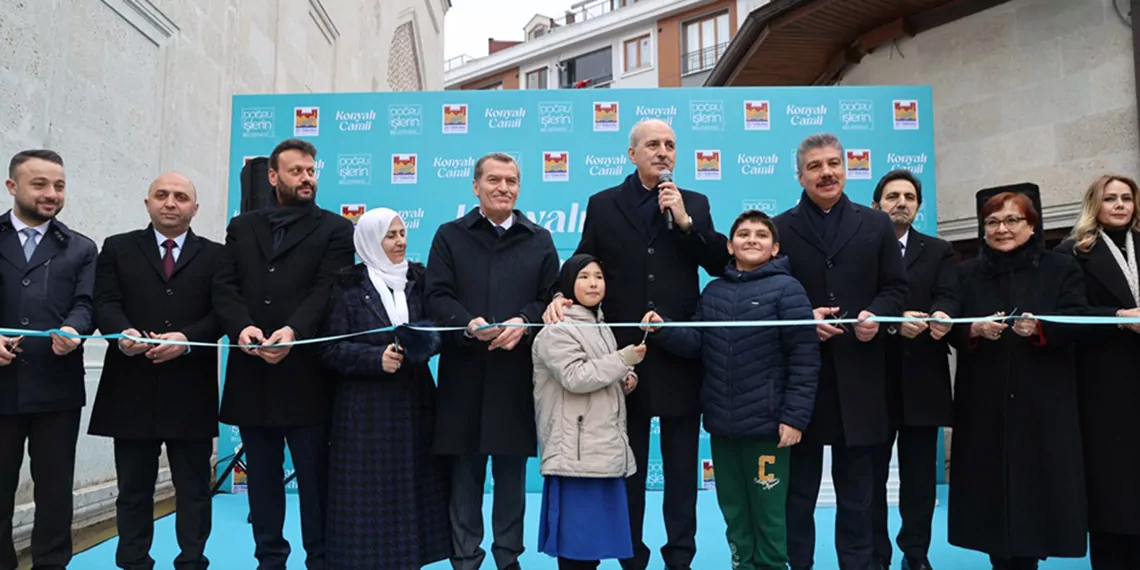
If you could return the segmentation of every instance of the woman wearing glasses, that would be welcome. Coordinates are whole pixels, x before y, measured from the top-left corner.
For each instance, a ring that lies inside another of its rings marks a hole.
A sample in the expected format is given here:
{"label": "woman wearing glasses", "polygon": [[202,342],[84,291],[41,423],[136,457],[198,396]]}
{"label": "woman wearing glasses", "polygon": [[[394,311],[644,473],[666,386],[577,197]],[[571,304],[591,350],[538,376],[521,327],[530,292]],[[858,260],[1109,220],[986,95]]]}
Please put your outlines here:
{"label": "woman wearing glasses", "polygon": [[[1089,516],[1091,566],[1093,570],[1140,569],[1140,488],[1134,479],[1140,468],[1140,447],[1135,440],[1135,415],[1140,405],[1140,325],[1087,327],[1078,344],[1079,389]],[[1091,315],[1140,317],[1140,287],[1137,268],[1137,247],[1140,243],[1140,217],[1135,206],[1138,192],[1137,183],[1128,177],[1106,175],[1097,179],[1086,191],[1081,214],[1069,238],[1056,251],[1075,257],[1084,272]]]}
{"label": "woman wearing glasses", "polygon": [[949,541],[956,546],[988,553],[994,570],[1030,570],[1047,557],[1082,557],[1086,553],[1084,492],[1074,350],[1077,327],[1034,320],[1033,315],[1085,314],[1086,310],[1082,272],[1072,257],[1044,250],[1037,232],[1039,217],[1030,199],[1021,193],[1000,193],[984,203],[981,212],[985,232],[978,257],[961,265],[963,316],[999,316],[1004,320],[955,325],[950,338],[958,350],[950,488]]}

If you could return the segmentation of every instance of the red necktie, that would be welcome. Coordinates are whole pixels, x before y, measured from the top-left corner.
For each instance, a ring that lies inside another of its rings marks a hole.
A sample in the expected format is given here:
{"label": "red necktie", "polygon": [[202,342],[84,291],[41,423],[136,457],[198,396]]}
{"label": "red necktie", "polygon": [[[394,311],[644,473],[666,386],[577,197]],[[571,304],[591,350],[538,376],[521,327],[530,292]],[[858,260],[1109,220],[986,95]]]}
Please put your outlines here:
{"label": "red necktie", "polygon": [[173,253],[174,249],[177,245],[175,241],[171,239],[168,239],[162,244],[166,251],[163,260],[163,268],[166,279],[170,279],[173,273],[175,264]]}

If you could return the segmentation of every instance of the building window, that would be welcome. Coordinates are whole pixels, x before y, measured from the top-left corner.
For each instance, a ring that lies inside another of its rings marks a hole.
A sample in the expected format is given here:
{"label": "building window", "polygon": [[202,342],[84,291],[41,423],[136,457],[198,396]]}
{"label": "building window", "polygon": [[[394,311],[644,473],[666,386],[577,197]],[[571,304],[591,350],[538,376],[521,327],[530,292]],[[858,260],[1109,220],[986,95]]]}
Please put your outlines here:
{"label": "building window", "polygon": [[650,67],[652,65],[651,44],[651,39],[649,34],[641,37],[625,41],[624,44],[624,57],[625,55],[624,70],[626,73]]}
{"label": "building window", "polygon": [[492,83],[479,88],[479,90],[503,90],[503,86],[502,81],[497,81],[499,82]]}
{"label": "building window", "polygon": [[727,11],[708,15],[696,20],[685,23],[683,27],[684,48],[685,52],[682,73],[693,73],[710,69],[715,66],[718,60],[724,53],[731,39],[729,13]]}
{"label": "building window", "polygon": [[529,32],[529,36],[528,39],[536,39],[546,34],[547,32],[547,25],[539,24]]}
{"label": "building window", "polygon": [[613,71],[612,48],[608,47],[567,60],[560,63],[559,88],[594,87],[609,83],[613,78]]}
{"label": "building window", "polygon": [[546,67],[526,73],[526,89],[530,90],[535,89],[547,89],[548,83],[548,71]]}

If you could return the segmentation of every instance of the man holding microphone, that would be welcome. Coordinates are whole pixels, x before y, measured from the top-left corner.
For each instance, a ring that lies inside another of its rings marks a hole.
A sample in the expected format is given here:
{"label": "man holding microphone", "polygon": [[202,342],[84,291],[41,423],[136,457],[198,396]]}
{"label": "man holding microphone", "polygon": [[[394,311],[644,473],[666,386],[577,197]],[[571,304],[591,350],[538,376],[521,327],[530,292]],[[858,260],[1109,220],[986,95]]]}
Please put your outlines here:
{"label": "man holding microphone", "polygon": [[[607,273],[606,315],[612,322],[637,322],[650,309],[686,320],[695,312],[700,294],[699,267],[714,277],[722,274],[729,259],[725,237],[715,231],[706,195],[678,188],[671,178],[676,158],[676,137],[670,125],[660,119],[648,119],[632,127],[628,155],[637,168],[621,185],[601,191],[590,197],[582,238],[575,254],[590,254],[602,261]],[[664,515],[668,543],[660,550],[668,570],[689,570],[695,551],[701,368],[699,360],[678,357],[661,350],[650,350],[637,369],[640,379],[639,389],[628,395],[628,432],[638,471],[626,480],[635,558],[621,561],[624,570],[644,570],[649,564],[650,550],[642,541],[651,417],[661,417],[661,448],[665,480]],[[619,345],[642,343],[642,332],[635,327],[617,327],[613,331]],[[573,302],[560,296],[551,303],[544,316],[546,323],[561,322],[563,309]]]}

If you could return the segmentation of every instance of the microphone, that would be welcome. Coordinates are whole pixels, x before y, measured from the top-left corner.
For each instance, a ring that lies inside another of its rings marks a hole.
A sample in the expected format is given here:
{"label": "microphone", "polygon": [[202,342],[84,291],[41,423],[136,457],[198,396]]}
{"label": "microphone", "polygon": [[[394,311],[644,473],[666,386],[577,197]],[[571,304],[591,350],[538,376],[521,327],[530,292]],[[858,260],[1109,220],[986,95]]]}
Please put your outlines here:
{"label": "microphone", "polygon": [[[659,173],[658,178],[658,183],[660,184],[673,181],[672,173],[668,168]],[[673,231],[674,227],[674,217],[671,209],[666,209],[664,213],[665,214],[666,226],[669,231]]]}

